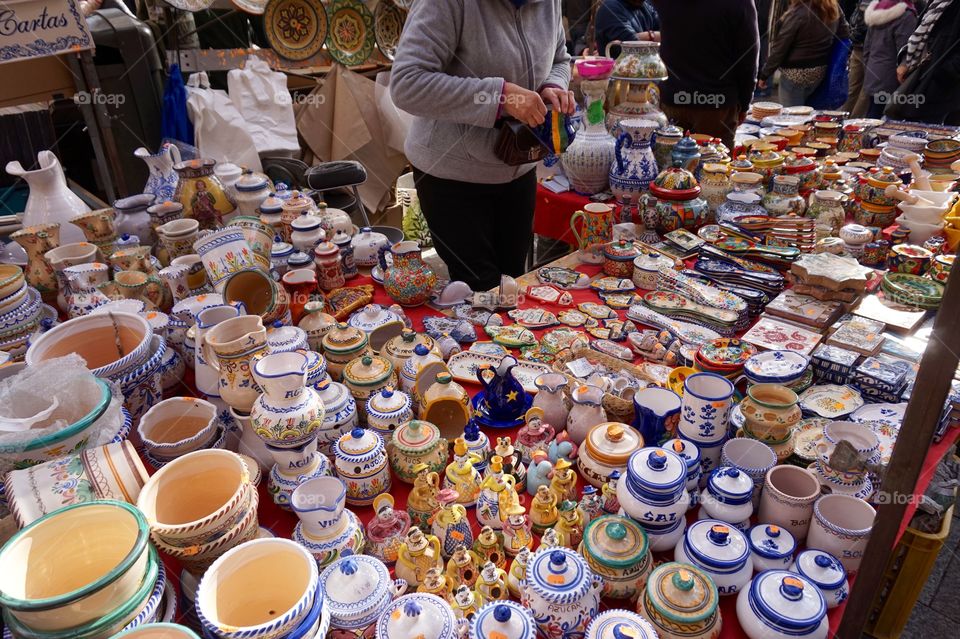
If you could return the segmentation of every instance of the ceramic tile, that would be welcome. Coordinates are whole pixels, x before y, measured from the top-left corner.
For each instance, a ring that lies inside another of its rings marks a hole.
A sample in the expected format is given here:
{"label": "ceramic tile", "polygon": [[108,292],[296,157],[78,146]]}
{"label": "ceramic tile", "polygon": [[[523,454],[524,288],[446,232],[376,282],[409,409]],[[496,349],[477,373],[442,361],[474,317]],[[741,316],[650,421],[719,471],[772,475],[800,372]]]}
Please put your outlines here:
{"label": "ceramic tile", "polygon": [[755,325],[743,336],[743,340],[759,347],[771,350],[791,350],[805,354],[809,354],[820,341],[821,336],[817,333],[766,317],[761,317]]}

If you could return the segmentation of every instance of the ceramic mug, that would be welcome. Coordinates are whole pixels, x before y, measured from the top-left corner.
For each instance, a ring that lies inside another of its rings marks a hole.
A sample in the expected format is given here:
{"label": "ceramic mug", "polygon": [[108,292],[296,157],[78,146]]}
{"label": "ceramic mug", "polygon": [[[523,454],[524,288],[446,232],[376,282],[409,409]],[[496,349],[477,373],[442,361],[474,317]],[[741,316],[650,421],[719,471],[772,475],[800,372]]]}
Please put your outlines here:
{"label": "ceramic mug", "polygon": [[671,390],[660,388],[652,387],[637,391],[633,399],[636,416],[632,425],[642,434],[645,445],[651,446],[658,445],[673,436],[678,424],[682,401],[679,395]]}
{"label": "ceramic mug", "polygon": [[704,372],[688,376],[684,382],[684,391],[682,399],[681,416],[678,429],[681,434],[697,443],[714,443],[726,439],[728,420],[734,389],[733,384],[725,378],[714,373]]}
{"label": "ceramic mug", "polygon": [[196,219],[187,218],[173,220],[157,227],[157,234],[171,261],[180,256],[193,253],[193,244],[198,239],[199,223]]}
{"label": "ceramic mug", "polygon": [[798,542],[802,542],[807,536],[813,511],[814,502],[820,497],[821,491],[820,481],[814,473],[807,469],[788,465],[779,465],[770,469],[766,475],[758,513],[758,521],[777,525],[791,533]]}
{"label": "ceramic mug", "polygon": [[820,497],[813,506],[813,516],[807,541],[807,547],[826,551],[838,558],[849,573],[854,573],[858,569],[868,542],[877,511],[868,503],[851,495],[831,494]]}
{"label": "ceramic mug", "polygon": [[231,275],[245,270],[258,269],[253,253],[241,229],[236,227],[226,227],[217,231],[210,233],[194,242],[193,247],[202,260],[210,281],[216,291],[222,293],[227,280]]}

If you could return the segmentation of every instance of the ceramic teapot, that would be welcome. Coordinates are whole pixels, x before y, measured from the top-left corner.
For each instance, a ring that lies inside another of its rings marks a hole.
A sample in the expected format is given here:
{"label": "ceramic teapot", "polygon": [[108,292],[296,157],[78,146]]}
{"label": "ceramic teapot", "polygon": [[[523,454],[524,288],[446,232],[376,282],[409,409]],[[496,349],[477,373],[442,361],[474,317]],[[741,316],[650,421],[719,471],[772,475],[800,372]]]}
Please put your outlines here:
{"label": "ceramic teapot", "polygon": [[512,373],[518,363],[515,357],[508,355],[502,359],[496,368],[488,367],[478,369],[476,373],[477,378],[484,390],[484,400],[492,417],[497,420],[510,421],[517,418],[525,410],[526,394],[522,386]]}

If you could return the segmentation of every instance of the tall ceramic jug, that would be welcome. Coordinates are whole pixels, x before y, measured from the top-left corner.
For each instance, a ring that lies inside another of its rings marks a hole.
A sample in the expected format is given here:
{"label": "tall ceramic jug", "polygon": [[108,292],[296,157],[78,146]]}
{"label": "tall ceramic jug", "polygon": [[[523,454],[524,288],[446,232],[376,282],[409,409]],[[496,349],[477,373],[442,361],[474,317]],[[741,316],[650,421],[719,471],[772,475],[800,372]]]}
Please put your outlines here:
{"label": "tall ceramic jug", "polygon": [[385,271],[383,285],[386,291],[391,298],[402,306],[417,306],[427,301],[430,297],[437,280],[437,276],[433,270],[422,258],[422,253],[418,244],[413,241],[403,241],[393,245],[390,249],[392,257],[392,265]]}
{"label": "tall ceramic jug", "polygon": [[608,80],[583,80],[581,84],[585,103],[584,116],[586,123],[586,128],[578,132],[574,140],[561,156],[563,167],[573,189],[579,193],[590,195],[600,192],[607,188],[609,168],[614,159],[614,139],[607,131],[604,121],[604,101]]}
{"label": "tall ceramic jug", "polygon": [[61,224],[61,240],[66,243],[84,241],[83,231],[70,223],[72,217],[88,213],[91,209],[79,197],[70,190],[58,158],[51,151],[43,150],[38,153],[38,163],[40,168],[33,170],[25,170],[19,161],[7,162],[6,173],[25,179],[29,187],[29,195],[24,212],[22,222],[25,227],[47,224]]}
{"label": "tall ceramic jug", "polygon": [[[610,241],[612,235],[613,211],[611,207],[602,203],[591,202],[585,205],[582,210],[576,212],[571,216],[570,223],[571,230],[576,240],[580,250],[579,258],[583,263],[599,264],[603,262],[603,246]],[[579,218],[582,222],[582,229],[578,232],[576,228],[576,222]]]}
{"label": "tall ceramic jug", "polygon": [[70,318],[78,317],[89,313],[95,308],[109,302],[110,298],[98,290],[98,286],[108,281],[110,276],[110,268],[106,263],[94,262],[93,263],[68,266],[63,269],[64,276],[68,284],[68,290],[66,294],[67,312]]}
{"label": "tall ceramic jug", "polygon": [[203,348],[205,335],[217,325],[227,320],[240,316],[241,312],[237,306],[220,304],[207,307],[196,313],[195,318],[196,325],[194,341],[195,365],[194,365],[196,385],[198,391],[207,396],[219,397],[219,372],[207,360]]}
{"label": "tall ceramic jug", "polygon": [[517,360],[512,356],[507,355],[503,358],[496,368],[489,367],[477,369],[476,377],[484,389],[485,402],[489,409],[490,415],[497,420],[511,420],[524,412],[525,408],[526,395],[521,384],[515,377],[513,371],[517,364]]}
{"label": "tall ceramic jug", "polygon": [[642,192],[646,191],[659,172],[651,145],[654,132],[658,126],[657,121],[641,119],[627,119],[620,122],[621,133],[617,138],[615,148],[615,159],[609,170],[610,189],[620,203],[627,201],[637,202]]}
{"label": "tall ceramic jug", "polygon": [[45,253],[60,246],[60,226],[56,223],[27,226],[9,236],[26,251],[28,261],[25,273],[27,283],[37,289],[48,303],[55,302],[58,289],[58,282],[53,268],[44,257]]}
{"label": "tall ceramic jug", "polygon": [[134,155],[144,161],[148,165],[149,173],[147,181],[142,192],[156,195],[156,201],[160,202],[173,199],[178,177],[173,166],[181,161],[179,148],[169,143],[163,143],[156,153],[152,154],[144,146],[134,150]]}
{"label": "tall ceramic jug", "polygon": [[70,266],[92,263],[97,259],[97,246],[88,242],[77,242],[79,243],[66,244],[50,250],[45,253],[44,258],[54,271],[58,284],[57,305],[65,313],[68,309],[67,295],[70,291],[70,286],[64,269]]}
{"label": "tall ceramic jug", "polygon": [[567,435],[578,446],[583,443],[590,429],[594,426],[607,420],[605,411],[602,405],[604,392],[601,388],[590,385],[580,385],[571,392],[571,398],[573,406],[569,413],[566,426]]}

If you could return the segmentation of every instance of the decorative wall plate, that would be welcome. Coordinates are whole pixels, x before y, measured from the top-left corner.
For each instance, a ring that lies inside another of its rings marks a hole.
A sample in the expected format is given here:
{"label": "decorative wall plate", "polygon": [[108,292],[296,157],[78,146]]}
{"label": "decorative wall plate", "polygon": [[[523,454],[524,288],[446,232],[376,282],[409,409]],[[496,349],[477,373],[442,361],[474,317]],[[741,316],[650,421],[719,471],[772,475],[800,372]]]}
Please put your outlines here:
{"label": "decorative wall plate", "polygon": [[327,35],[327,49],[333,59],[347,66],[359,65],[366,61],[372,53],[375,44],[373,15],[361,0],[332,0],[329,11],[329,29]]}
{"label": "decorative wall plate", "polygon": [[860,393],[854,387],[837,385],[814,385],[800,395],[799,404],[804,412],[827,419],[837,420],[851,413],[864,405],[864,401]]}
{"label": "decorative wall plate", "polygon": [[591,302],[586,302],[578,305],[579,310],[593,318],[598,319],[609,319],[618,317],[612,309],[607,306]]}
{"label": "decorative wall plate", "polygon": [[563,324],[572,327],[576,327],[585,326],[591,319],[595,324],[597,320],[595,320],[585,313],[578,310],[566,310],[559,313],[557,317],[558,321]]}
{"label": "decorative wall plate", "polygon": [[375,8],[374,17],[374,29],[376,44],[385,57],[392,61],[399,43],[401,34],[407,15],[407,10],[399,6],[392,0],[380,0]]}
{"label": "decorative wall plate", "polygon": [[328,32],[328,17],[323,3],[319,0],[268,0],[264,11],[263,20],[266,38],[271,47],[278,55],[291,60],[305,60],[319,52],[322,48]]}
{"label": "decorative wall plate", "polygon": [[424,330],[435,339],[440,339],[444,334],[449,335],[459,342],[474,342],[477,338],[476,330],[473,325],[466,320],[435,316],[430,316],[423,319]]}
{"label": "decorative wall plate", "polygon": [[495,342],[509,348],[516,348],[536,345],[537,341],[533,333],[528,329],[518,324],[504,326],[487,326],[484,329],[491,338]]}
{"label": "decorative wall plate", "polygon": [[242,11],[255,15],[264,15],[267,0],[231,0],[236,7]]}
{"label": "decorative wall plate", "polygon": [[[721,337],[716,331],[692,323],[675,320],[642,305],[634,305],[627,312],[627,317],[632,320],[641,324],[665,329],[686,344],[694,344],[699,345]],[[692,355],[690,361],[692,362]]]}
{"label": "decorative wall plate", "polygon": [[527,308],[523,309],[514,309],[507,312],[508,316],[521,325],[529,328],[538,329],[554,326],[558,324],[557,316],[552,312],[538,308]]}
{"label": "decorative wall plate", "polygon": [[509,350],[500,345],[488,340],[478,341],[471,344],[468,350],[472,352],[488,355],[497,356],[501,357],[508,354]]}
{"label": "decorative wall plate", "polygon": [[743,335],[742,339],[764,349],[773,350],[788,350],[798,352],[807,356],[819,342],[821,338],[820,334],[780,321],[766,317],[762,317]]}
{"label": "decorative wall plate", "polygon": [[588,345],[589,340],[584,333],[566,327],[562,327],[545,332],[541,337],[541,348],[551,352],[556,353],[565,349],[579,347]]}
{"label": "decorative wall plate", "polygon": [[823,438],[823,431],[824,427],[830,420],[822,418],[807,418],[799,421],[794,428],[794,453],[804,461],[811,462],[815,460],[817,456],[816,446]]}
{"label": "decorative wall plate", "polygon": [[807,356],[791,350],[770,350],[755,354],[744,363],[744,372],[750,380],[760,383],[769,383],[788,384],[802,377],[810,362]]}
{"label": "decorative wall plate", "polygon": [[[491,366],[496,367],[501,361],[504,355],[488,355],[469,350],[454,354],[448,361],[447,365],[453,378],[459,382],[475,384],[479,383],[476,374],[479,369],[485,366]],[[550,367],[544,364],[519,359],[516,365],[511,372],[527,393],[536,394],[538,390],[534,382],[539,375],[552,372]]]}

